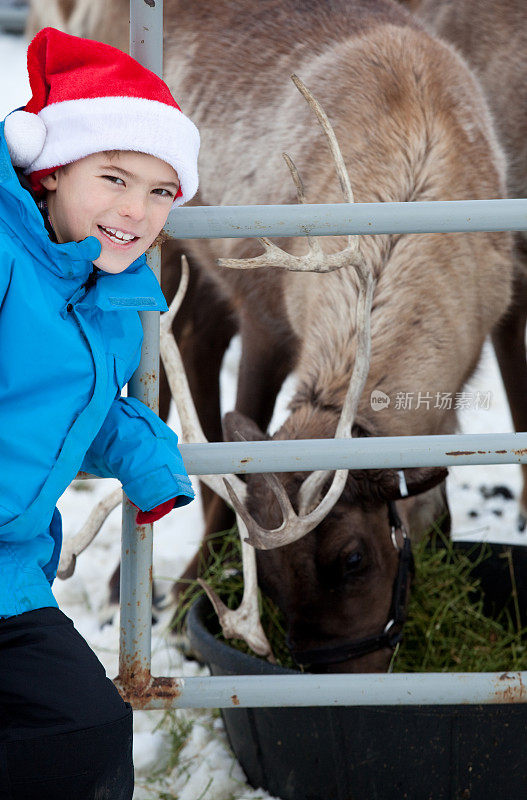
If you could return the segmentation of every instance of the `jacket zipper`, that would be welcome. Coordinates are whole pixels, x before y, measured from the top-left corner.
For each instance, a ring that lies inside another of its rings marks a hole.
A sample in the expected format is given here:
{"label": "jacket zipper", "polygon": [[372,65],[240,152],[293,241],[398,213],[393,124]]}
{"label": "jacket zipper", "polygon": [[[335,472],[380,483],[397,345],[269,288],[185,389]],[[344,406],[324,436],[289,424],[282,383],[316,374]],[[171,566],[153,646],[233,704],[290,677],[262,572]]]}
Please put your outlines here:
{"label": "jacket zipper", "polygon": [[97,281],[98,275],[98,268],[94,266],[88,278],[85,282],[74,294],[66,306],[66,311],[70,313],[73,312],[74,304],[84,299],[91,287],[94,286]]}

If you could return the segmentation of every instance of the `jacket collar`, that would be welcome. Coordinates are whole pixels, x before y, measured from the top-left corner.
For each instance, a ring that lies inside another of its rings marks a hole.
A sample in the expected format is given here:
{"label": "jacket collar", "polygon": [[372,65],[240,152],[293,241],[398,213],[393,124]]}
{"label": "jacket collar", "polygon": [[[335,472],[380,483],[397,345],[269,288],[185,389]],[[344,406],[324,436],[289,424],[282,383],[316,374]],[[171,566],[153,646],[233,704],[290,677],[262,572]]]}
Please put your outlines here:
{"label": "jacket collar", "polygon": [[[101,245],[96,237],[90,236],[80,242],[56,243],[51,240],[40,212],[30,192],[22,187],[12,164],[4,135],[4,121],[0,125],[0,229],[5,228],[10,237],[20,242],[39,261],[52,272],[62,278],[79,280],[79,286],[87,280],[93,269],[93,263],[100,255]],[[100,271],[90,301],[105,310],[130,309],[167,311],[167,305],[156,277],[146,264],[146,258],[143,254],[123,272],[116,275]]]}
{"label": "jacket collar", "polygon": [[[101,271],[87,301],[88,305],[94,304],[105,311],[128,310],[144,311],[142,310],[165,311],[169,309],[157,279],[146,263],[146,258],[144,255],[119,275]],[[83,305],[82,300],[79,306]]]}

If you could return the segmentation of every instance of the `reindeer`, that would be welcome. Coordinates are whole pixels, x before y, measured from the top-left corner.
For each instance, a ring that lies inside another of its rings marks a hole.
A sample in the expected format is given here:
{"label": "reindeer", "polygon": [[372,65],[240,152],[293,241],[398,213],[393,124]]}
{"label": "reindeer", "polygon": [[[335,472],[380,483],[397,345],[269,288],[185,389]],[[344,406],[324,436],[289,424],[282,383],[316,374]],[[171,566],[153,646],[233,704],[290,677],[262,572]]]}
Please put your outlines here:
{"label": "reindeer", "polygon": [[[499,140],[506,157],[508,195],[513,198],[527,197],[527,6],[523,0],[456,0],[455,4],[448,0],[410,0],[406,4],[426,23],[429,29],[455,46],[461,52],[475,72],[481,84],[494,119]],[[505,316],[493,332],[493,342],[507,394],[515,429],[519,431],[527,431],[527,366],[525,348],[525,333],[527,317],[527,240],[525,232],[515,232],[514,237],[514,300]],[[519,528],[524,531],[527,520],[527,465],[521,465],[523,481],[519,511]]]}
{"label": "reindeer", "polygon": [[[392,0],[344,1],[304,5],[288,0],[188,4],[165,0],[165,79],[187,102],[189,111],[202,132],[201,188],[195,204],[291,203],[305,198],[310,202],[339,202],[333,167],[322,139],[288,76],[296,70],[323,105],[334,127],[358,202],[486,198],[504,195],[504,163],[479,86],[460,56],[432,36]],[[346,403],[358,348],[355,315],[359,293],[354,258],[327,273],[296,271],[306,245],[300,240],[280,240],[281,256],[269,242],[261,258],[257,242],[198,240],[185,243],[191,266],[201,276],[192,300],[213,285],[216,312],[230,314],[226,334],[223,326],[206,362],[198,363],[214,340],[214,309],[203,332],[196,325],[198,311],[189,311],[179,324],[185,364],[203,426],[218,435],[219,409],[210,406],[226,340],[236,324],[243,339],[236,410],[225,419],[225,437],[263,438],[281,382],[294,367],[298,382],[288,417],[273,439],[328,438],[342,433],[339,417]],[[414,469],[400,474],[395,470],[352,470],[345,476],[285,474],[269,482],[261,476],[249,476],[244,487],[231,487],[229,498],[247,530],[247,537],[262,549],[257,553],[259,581],[286,614],[291,645],[299,662],[321,648],[345,650],[341,663],[319,663],[320,670],[367,671],[387,669],[392,650],[380,636],[388,620],[400,557],[392,542],[394,503],[407,528],[413,499],[445,480],[443,469]],[[355,435],[447,434],[455,430],[455,412],[433,398],[459,391],[476,367],[484,340],[509,305],[511,287],[510,236],[504,233],[363,236],[359,253],[375,283],[371,314],[371,364],[349,433]],[[280,154],[289,147],[306,189],[290,186]],[[336,237],[319,249],[327,263],[334,263],[349,244]],[[380,650],[349,655],[348,642],[380,639]],[[382,412],[373,409],[370,400],[373,390],[383,391],[392,401]],[[422,399],[410,412],[396,402],[399,395]]]}

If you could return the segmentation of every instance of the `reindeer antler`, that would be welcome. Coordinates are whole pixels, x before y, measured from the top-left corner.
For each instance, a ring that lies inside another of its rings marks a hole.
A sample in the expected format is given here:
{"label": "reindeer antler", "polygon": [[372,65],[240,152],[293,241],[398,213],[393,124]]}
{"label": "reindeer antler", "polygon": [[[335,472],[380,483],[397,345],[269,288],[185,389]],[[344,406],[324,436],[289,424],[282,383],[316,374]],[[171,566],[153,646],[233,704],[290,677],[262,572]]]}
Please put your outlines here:
{"label": "reindeer antler", "polygon": [[[215,592],[203,580],[199,581],[205,590],[218,615],[221,627],[226,638],[242,638],[256,654],[274,661],[271,649],[260,622],[258,606],[256,557],[254,549],[246,544],[244,540],[247,534],[243,520],[237,515],[238,530],[241,542],[244,585],[243,599],[237,610],[228,609]],[[167,312],[161,317],[160,334],[160,351],[172,395],[176,403],[182,427],[183,438],[188,442],[207,442],[205,437],[195,407],[181,357],[172,330],[172,323],[186,291],[189,272],[187,259],[183,255],[181,260],[182,276],[178,291]],[[220,476],[214,475],[201,475],[201,480],[205,483],[226,502],[230,504],[229,495]],[[239,496],[246,498],[246,485],[235,475],[228,475],[229,481],[235,486]]]}
{"label": "reindeer antler", "polygon": [[[296,515],[285,489],[275,475],[263,475],[274,492],[283,514],[283,521],[280,527],[272,530],[266,530],[257,523],[237,496],[234,488],[225,481],[232,504],[245,523],[248,533],[247,542],[260,549],[272,549],[296,541],[315,528],[331,510],[342,494],[347,479],[348,469],[336,471],[331,485],[323,499],[310,513],[306,513],[316,499],[330,472],[326,471],[318,471],[311,474],[304,482],[299,492],[300,508],[300,515]],[[336,438],[350,438],[357,407],[365,384],[369,369],[371,345],[370,316],[375,281],[370,271],[362,267],[358,270],[360,287],[356,313],[357,339],[357,350],[354,368],[347,392],[336,433]]]}
{"label": "reindeer antler", "polygon": [[[264,253],[257,257],[245,259],[219,259],[217,262],[219,266],[237,269],[248,269],[273,266],[284,268],[291,271],[330,272],[345,266],[358,266],[364,262],[359,249],[359,236],[348,236],[348,246],[338,253],[325,254],[316,237],[307,236],[309,252],[300,258],[286,252],[266,238],[258,238],[259,243],[264,247]],[[314,112],[326,136],[335,165],[341,188],[346,202],[353,203],[354,199],[351,184],[335,134],[327,116],[317,100],[297,76],[293,74],[291,78]],[[283,156],[291,173],[297,192],[298,203],[305,203],[305,196],[302,182],[297,169],[290,157],[285,152]]]}
{"label": "reindeer antler", "polygon": [[[357,345],[355,363],[334,438],[351,438],[353,424],[369,370],[371,354],[371,328],[370,323],[373,294],[376,283],[370,270],[363,265],[359,265],[355,268],[359,279],[359,292],[356,311],[356,331]],[[299,514],[306,514],[317,498],[331,471],[315,471],[304,481],[299,491]]]}
{"label": "reindeer antler", "polygon": [[[358,237],[349,236],[347,249],[336,254],[324,254],[318,242],[308,235],[309,254],[300,259],[286,253],[266,239],[259,240],[264,246],[266,252],[257,258],[242,260],[219,260],[221,266],[239,268],[250,268],[260,266],[280,266],[291,270],[330,271],[346,265],[355,267],[359,283],[359,292],[356,313],[357,352],[353,371],[335,436],[339,438],[351,437],[354,418],[369,370],[371,345],[370,318],[375,281],[371,271],[366,265],[358,246]],[[249,513],[233,487],[225,480],[231,502],[247,527],[248,535],[247,542],[260,549],[273,549],[298,540],[318,525],[335,505],[343,491],[349,470],[337,470],[327,493],[317,506],[310,511],[330,473],[326,471],[316,471],[305,480],[299,492],[299,516],[294,510],[284,487],[274,475],[264,476],[274,493],[282,511],[283,521],[279,528],[268,530],[261,527]],[[297,76],[293,75],[292,80],[314,111],[327,138],[345,200],[350,203],[354,202],[350,179],[334,132],[327,116],[318,102]],[[294,164],[288,155],[284,154],[296,188],[299,203],[305,203],[305,195],[302,181]]]}
{"label": "reindeer antler", "polygon": [[[218,262],[221,266],[242,269],[265,266],[277,266],[296,271],[328,272],[344,266],[354,266],[359,282],[359,294],[356,313],[357,350],[353,371],[335,436],[339,438],[351,437],[353,422],[369,370],[371,345],[370,320],[375,281],[363,258],[358,245],[358,236],[348,236],[348,246],[340,253],[324,254],[317,239],[308,235],[309,253],[301,259],[286,253],[267,239],[259,239],[266,252],[260,256],[243,260],[222,259]],[[282,524],[273,530],[265,530],[251,516],[229,482],[225,481],[232,504],[247,526],[248,537],[246,541],[262,550],[272,549],[296,541],[317,526],[335,505],[344,489],[349,470],[337,470],[325,496],[311,512],[330,473],[321,469],[312,473],[304,482],[299,491],[299,516],[295,511],[284,488],[276,476],[264,476],[275,494],[283,516]],[[297,76],[292,74],[291,79],[313,110],[327,138],[345,201],[354,203],[350,180],[335,133],[327,116],[320,104]],[[283,153],[297,191],[298,203],[305,203],[304,187],[298,171],[290,157]]]}
{"label": "reindeer antler", "polygon": [[112,511],[122,500],[122,488],[117,488],[98,503],[91,512],[81,530],[73,538],[65,540],[61,552],[57,573],[60,579],[65,580],[73,575],[78,555],[84,551],[93,540]]}

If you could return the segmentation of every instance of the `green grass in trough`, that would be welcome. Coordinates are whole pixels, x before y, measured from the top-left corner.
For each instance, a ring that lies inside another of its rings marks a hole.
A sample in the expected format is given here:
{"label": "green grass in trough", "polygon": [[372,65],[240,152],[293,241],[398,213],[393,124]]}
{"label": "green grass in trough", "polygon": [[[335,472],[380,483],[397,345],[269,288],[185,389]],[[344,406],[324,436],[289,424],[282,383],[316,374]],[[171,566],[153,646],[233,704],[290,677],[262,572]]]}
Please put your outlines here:
{"label": "green grass in trough", "polygon": [[[473,574],[477,565],[490,555],[490,548],[476,544],[474,553],[481,548],[476,561],[454,549],[451,543],[437,529],[413,547],[416,571],[412,586],[403,640],[393,657],[390,669],[394,672],[459,672],[514,671],[527,669],[527,628],[522,629],[513,580],[513,614],[504,609],[495,619],[485,615],[479,580]],[[233,529],[216,535],[209,565],[202,573],[203,578],[219,595],[229,608],[236,608],[240,603],[243,591],[241,556],[237,531]],[[283,615],[271,600],[260,593],[259,600],[263,626],[279,665],[298,670],[285,644],[285,630]],[[184,617],[190,606],[205,591],[196,583],[191,583],[183,595],[179,610],[173,621],[173,627],[180,630],[184,627]],[[229,639],[228,644],[245,653],[253,654],[243,641]],[[505,551],[504,557],[510,557],[510,551]],[[513,579],[512,563],[510,573]]]}

